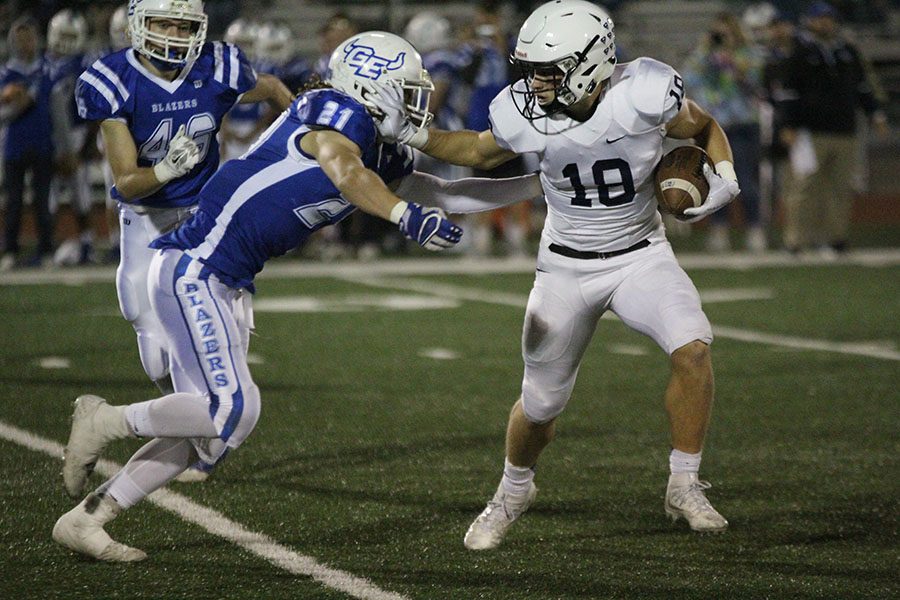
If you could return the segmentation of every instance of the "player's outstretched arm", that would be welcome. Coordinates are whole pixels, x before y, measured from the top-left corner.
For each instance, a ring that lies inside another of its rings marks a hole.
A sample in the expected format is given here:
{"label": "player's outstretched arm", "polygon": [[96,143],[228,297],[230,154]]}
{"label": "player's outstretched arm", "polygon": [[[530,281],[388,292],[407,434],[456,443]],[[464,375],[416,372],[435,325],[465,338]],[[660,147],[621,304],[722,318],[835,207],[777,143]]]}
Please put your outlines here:
{"label": "player's outstretched arm", "polygon": [[364,211],[397,224],[404,235],[430,250],[438,250],[452,246],[459,242],[463,230],[449,220],[440,209],[425,208],[417,204],[406,202],[392,192],[376,173],[365,167],[362,161],[360,148],[348,138],[333,130],[311,131],[302,137],[300,144],[303,151],[315,157],[323,171],[345,199]]}
{"label": "player's outstretched arm", "polygon": [[415,171],[395,182],[392,187],[400,197],[419,203],[440,208],[449,213],[472,213],[488,211],[523,201],[529,201],[542,196],[543,192],[539,174],[534,174],[500,179],[471,177],[455,180],[445,180],[426,173]]}
{"label": "player's outstretched arm", "polygon": [[155,192],[168,182],[189,172],[199,162],[199,151],[197,146],[186,134],[183,125],[170,141],[165,157],[153,167],[138,167],[137,162],[137,151],[134,141],[126,124],[120,121],[109,119],[100,123],[107,159],[113,174],[116,188],[120,196],[127,202],[139,199]]}
{"label": "player's outstretched arm", "polygon": [[290,106],[292,99],[292,94],[285,84],[279,79],[273,75],[267,74],[258,74],[256,86],[249,90],[242,95],[239,101],[241,103],[267,102],[279,113]]}
{"label": "player's outstretched arm", "polygon": [[505,163],[515,157],[515,153],[499,146],[490,131],[447,131],[435,129],[418,128],[409,121],[402,90],[393,79],[377,86],[378,94],[377,105],[384,115],[380,120],[376,120],[380,135],[385,139],[410,145],[433,157],[448,163],[488,170]]}
{"label": "player's outstretched arm", "polygon": [[695,139],[698,144],[705,149],[711,161],[716,166],[714,171],[705,165],[704,174],[710,186],[706,201],[701,206],[685,209],[683,220],[694,223],[731,202],[740,192],[733,164],[733,156],[727,137],[718,122],[705,110],[688,98],[677,115],[667,125],[667,136],[676,139]]}

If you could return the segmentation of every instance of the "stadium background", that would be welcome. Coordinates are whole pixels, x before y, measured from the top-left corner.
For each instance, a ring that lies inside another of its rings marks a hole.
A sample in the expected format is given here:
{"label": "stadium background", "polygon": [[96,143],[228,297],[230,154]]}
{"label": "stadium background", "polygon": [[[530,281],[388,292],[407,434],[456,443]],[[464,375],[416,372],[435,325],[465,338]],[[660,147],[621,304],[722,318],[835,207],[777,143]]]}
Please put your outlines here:
{"label": "stadium background", "polygon": [[[798,259],[775,250],[759,256],[703,254],[699,227],[672,242],[699,289],[716,335],[717,401],[703,471],[717,486],[710,493],[733,525],[723,537],[697,537],[667,523],[662,512],[666,426],[660,400],[666,377],[665,359],[651,343],[614,320],[602,320],[555,444],[541,461],[539,502],[496,554],[473,555],[462,548],[462,533],[496,486],[506,415],[521,378],[519,342],[522,312],[533,274],[533,258],[410,257],[365,263],[286,258],[268,267],[260,279],[252,368],[263,395],[263,414],[253,438],[204,485],[170,485],[172,493],[126,514],[111,526],[111,535],[149,551],[151,559],[136,568],[91,563],[62,550],[48,539],[52,522],[71,505],[59,485],[59,445],[66,437],[71,399],[89,391],[122,403],[144,400],[155,392],[139,366],[131,327],[117,314],[112,266],[0,273],[0,513],[0,595],[4,598],[408,598],[412,599],[687,598],[887,598],[900,596],[897,568],[900,463],[897,452],[900,247],[900,153],[896,134],[865,146],[867,185],[856,197],[852,251],[838,262],[814,255]],[[235,1],[207,2],[213,39],[237,16],[283,20],[293,27],[298,49],[315,57],[319,27],[339,9],[368,26],[400,31],[411,13],[430,8],[463,25],[474,11],[472,3]],[[614,5],[618,36],[628,56],[651,55],[678,65],[720,8],[743,9],[745,3],[621,1]],[[900,124],[900,49],[897,2],[838,2],[888,93],[891,125]],[[62,6],[83,7],[101,36],[114,3],[19,0],[0,4],[0,32],[27,7],[46,19]],[[511,32],[528,6],[501,5]],[[112,461],[125,461],[135,446],[121,443],[107,454]],[[780,3],[786,12],[799,14],[806,3]],[[231,522],[223,524],[199,509],[211,509]]]}

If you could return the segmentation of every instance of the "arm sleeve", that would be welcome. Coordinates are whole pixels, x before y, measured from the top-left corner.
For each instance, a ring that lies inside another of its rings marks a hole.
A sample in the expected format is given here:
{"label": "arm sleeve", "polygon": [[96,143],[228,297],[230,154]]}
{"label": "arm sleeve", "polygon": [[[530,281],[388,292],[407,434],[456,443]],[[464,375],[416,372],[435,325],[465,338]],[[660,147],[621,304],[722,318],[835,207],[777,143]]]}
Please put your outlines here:
{"label": "arm sleeve", "polygon": [[685,95],[684,80],[677,71],[667,64],[648,58],[642,58],[638,64],[630,89],[634,107],[643,123],[652,127],[658,126],[670,122],[680,111]]}
{"label": "arm sleeve", "polygon": [[541,197],[543,193],[539,175],[535,174],[505,179],[477,178],[467,178],[449,181],[421,172],[415,171],[403,178],[396,192],[400,198],[428,206],[436,206],[450,213],[471,213],[488,211],[511,204]]}

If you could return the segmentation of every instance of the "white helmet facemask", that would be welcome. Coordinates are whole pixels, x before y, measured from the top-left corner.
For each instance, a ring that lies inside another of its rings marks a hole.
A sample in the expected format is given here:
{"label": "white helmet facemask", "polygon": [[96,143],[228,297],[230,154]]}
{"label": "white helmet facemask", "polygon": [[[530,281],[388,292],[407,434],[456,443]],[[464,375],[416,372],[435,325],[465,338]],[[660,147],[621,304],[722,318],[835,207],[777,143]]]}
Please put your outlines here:
{"label": "white helmet facemask", "polygon": [[[177,68],[195,60],[199,56],[207,34],[207,16],[204,12],[202,0],[129,0],[129,31],[132,47],[149,59],[160,62],[157,66],[163,68]],[[186,35],[170,35],[166,32],[151,31],[152,19],[162,19],[181,22],[187,30]]]}
{"label": "white helmet facemask", "polygon": [[[520,113],[530,121],[561,112],[592,94],[600,84],[612,75],[616,63],[614,25],[606,11],[594,4],[581,0],[555,0],[541,6],[530,15],[520,30],[515,50],[509,60],[521,70],[524,83],[510,87],[514,102]],[[553,100],[543,102],[533,88],[536,78],[550,82],[553,88],[540,93],[549,95],[553,91]]]}
{"label": "white helmet facemask", "polygon": [[330,76],[327,80],[334,88],[349,95],[366,107],[373,116],[380,117],[385,113],[378,107],[378,97],[374,84],[395,80],[403,90],[406,108],[412,124],[418,127],[428,127],[434,117],[428,108],[430,96],[434,89],[430,76],[424,68],[419,54],[411,44],[402,38],[388,32],[370,31],[353,36],[342,44],[332,53],[329,63]]}

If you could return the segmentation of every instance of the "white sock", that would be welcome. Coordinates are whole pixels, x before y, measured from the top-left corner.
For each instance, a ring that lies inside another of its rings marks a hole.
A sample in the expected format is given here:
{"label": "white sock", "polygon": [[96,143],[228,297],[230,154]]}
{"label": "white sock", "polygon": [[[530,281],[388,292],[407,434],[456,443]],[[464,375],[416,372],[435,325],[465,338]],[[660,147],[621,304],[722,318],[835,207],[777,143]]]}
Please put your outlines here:
{"label": "white sock", "polygon": [[183,392],[170,394],[157,399],[128,405],[125,409],[125,418],[132,432],[139,437],[157,437],[178,438],[201,437],[215,438],[219,435],[210,416],[208,396]]}
{"label": "white sock", "polygon": [[501,484],[506,493],[514,495],[522,495],[526,494],[534,477],[534,470],[529,467],[520,467],[512,465],[506,458],[505,460],[504,471]]}
{"label": "white sock", "polygon": [[701,461],[702,451],[695,454],[686,453],[673,448],[669,457],[670,471],[672,474],[683,473],[698,473]]}
{"label": "white sock", "polygon": [[192,444],[187,439],[157,438],[147,443],[137,451],[123,468],[112,478],[98,488],[97,493],[106,493],[123,509],[129,508],[157,489],[165,485],[198,460],[198,456]]}

